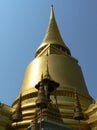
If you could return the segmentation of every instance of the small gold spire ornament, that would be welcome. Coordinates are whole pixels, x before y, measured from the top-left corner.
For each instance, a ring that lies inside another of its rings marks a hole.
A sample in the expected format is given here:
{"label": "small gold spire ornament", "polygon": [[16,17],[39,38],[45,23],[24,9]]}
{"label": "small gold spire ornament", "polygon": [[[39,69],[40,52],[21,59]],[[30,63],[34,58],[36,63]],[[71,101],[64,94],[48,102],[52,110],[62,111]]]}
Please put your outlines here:
{"label": "small gold spire ornament", "polygon": [[21,93],[20,96],[18,100],[17,106],[12,116],[13,121],[17,122],[22,120],[22,116],[21,103]]}
{"label": "small gold spire ornament", "polygon": [[80,103],[79,99],[76,88],[75,90],[75,100],[74,113],[74,119],[77,120],[78,120],[79,124],[79,130],[81,130],[80,121],[81,120],[85,119],[84,118],[84,117]]}

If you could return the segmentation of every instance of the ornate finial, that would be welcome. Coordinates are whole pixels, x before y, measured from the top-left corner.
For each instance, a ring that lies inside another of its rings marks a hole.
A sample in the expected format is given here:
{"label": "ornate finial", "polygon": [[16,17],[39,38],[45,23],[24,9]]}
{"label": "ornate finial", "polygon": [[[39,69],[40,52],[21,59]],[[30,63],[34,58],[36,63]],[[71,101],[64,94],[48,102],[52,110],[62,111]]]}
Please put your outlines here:
{"label": "ornate finial", "polygon": [[80,103],[79,99],[76,88],[75,91],[75,101],[74,114],[74,119],[77,120],[78,120],[79,125],[78,123],[79,126],[79,130],[81,130],[80,124],[80,120],[83,120],[84,118],[84,117]]}
{"label": "ornate finial", "polygon": [[51,5],[51,8],[50,19],[54,18],[55,19],[53,7],[53,5]]}
{"label": "ornate finial", "polygon": [[50,6],[53,8],[53,5]]}
{"label": "ornate finial", "polygon": [[48,63],[48,59],[47,61],[47,71],[46,69],[47,74],[49,74],[49,70]]}
{"label": "ornate finial", "polygon": [[53,10],[53,5],[51,5],[51,10]]}
{"label": "ornate finial", "polygon": [[50,79],[49,69],[48,65],[48,61],[47,60],[46,72],[43,78],[46,79]]}
{"label": "ornate finial", "polygon": [[79,99],[76,88],[75,91],[75,101],[74,114],[74,119],[77,120],[83,120],[84,117],[82,111]]}
{"label": "ornate finial", "polygon": [[43,72],[41,76],[41,82],[43,79]]}
{"label": "ornate finial", "polygon": [[17,103],[17,106],[12,116],[13,121],[17,121],[15,122],[22,120],[22,116],[21,105],[21,96],[22,98],[21,93]]}

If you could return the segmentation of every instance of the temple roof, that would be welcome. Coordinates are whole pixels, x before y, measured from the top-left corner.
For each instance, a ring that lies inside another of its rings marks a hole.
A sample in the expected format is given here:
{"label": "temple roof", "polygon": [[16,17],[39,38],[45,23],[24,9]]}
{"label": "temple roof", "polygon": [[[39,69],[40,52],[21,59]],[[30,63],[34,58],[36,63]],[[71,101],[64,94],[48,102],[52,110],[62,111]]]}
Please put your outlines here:
{"label": "temple roof", "polygon": [[58,45],[62,47],[67,50],[67,51],[70,55],[70,50],[69,49],[65,44],[60,34],[56,21],[54,13],[53,6],[51,6],[50,18],[49,22],[48,27],[43,40],[41,44],[37,50],[36,53],[36,55],[42,51],[40,50],[44,50],[42,49],[51,44]]}

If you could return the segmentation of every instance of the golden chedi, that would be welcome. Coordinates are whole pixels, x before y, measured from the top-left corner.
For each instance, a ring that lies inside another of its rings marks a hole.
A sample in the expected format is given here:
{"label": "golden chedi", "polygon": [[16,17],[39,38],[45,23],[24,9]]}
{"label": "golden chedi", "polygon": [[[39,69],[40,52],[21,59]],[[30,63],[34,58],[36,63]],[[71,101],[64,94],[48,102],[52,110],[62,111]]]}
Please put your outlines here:
{"label": "golden chedi", "polygon": [[[75,99],[74,92],[75,94],[75,89],[77,90],[81,106],[83,113],[88,107],[92,102],[92,100],[91,96],[90,96],[85,83],[82,72],[77,60],[73,57],[72,57],[69,49],[65,44],[60,34],[55,18],[54,14],[53,7],[51,7],[50,19],[46,33],[42,42],[38,49],[36,51],[34,60],[30,62],[26,69],[23,81],[18,95],[13,102],[12,108],[13,107],[15,111],[17,111],[15,110],[21,111],[20,114],[22,114],[22,117],[16,116],[19,118],[13,120],[12,127],[18,130],[22,130],[27,127],[28,127],[34,117],[34,116],[36,109],[37,89],[34,87],[41,81],[41,77],[43,73],[43,78],[46,74],[48,69],[49,72],[50,73],[48,73],[52,80],[58,83],[59,83],[59,87],[52,93],[51,98],[52,104],[57,104],[57,106],[60,112],[63,123],[68,127],[72,129],[78,129],[77,122],[77,121],[73,119],[74,111],[74,105]],[[88,126],[86,122],[84,118],[81,122],[81,126],[82,130],[89,130]],[[55,115],[52,115],[51,120],[56,118]],[[14,117],[15,113],[14,111],[13,116]],[[16,112],[16,114],[18,114],[18,112]],[[21,98],[21,103],[20,101]]]}

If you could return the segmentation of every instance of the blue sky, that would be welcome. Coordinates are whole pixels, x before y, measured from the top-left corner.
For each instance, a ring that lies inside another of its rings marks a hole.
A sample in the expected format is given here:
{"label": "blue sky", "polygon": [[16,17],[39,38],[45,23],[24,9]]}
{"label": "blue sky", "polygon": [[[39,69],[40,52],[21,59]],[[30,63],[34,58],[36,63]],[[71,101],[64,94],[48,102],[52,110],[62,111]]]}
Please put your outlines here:
{"label": "blue sky", "polygon": [[30,61],[34,58],[35,51],[38,47],[42,41],[43,38],[47,27],[49,19],[50,7],[53,3],[54,7],[55,15],[58,26],[63,39],[68,47],[70,48],[72,56],[78,59],[80,65],[82,69],[84,76],[90,95],[95,99],[97,98],[97,0],[0,0],[0,102],[7,103],[5,104],[11,105],[14,99],[17,95],[22,82],[23,77],[26,67]]}

